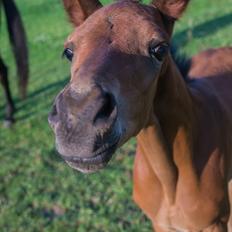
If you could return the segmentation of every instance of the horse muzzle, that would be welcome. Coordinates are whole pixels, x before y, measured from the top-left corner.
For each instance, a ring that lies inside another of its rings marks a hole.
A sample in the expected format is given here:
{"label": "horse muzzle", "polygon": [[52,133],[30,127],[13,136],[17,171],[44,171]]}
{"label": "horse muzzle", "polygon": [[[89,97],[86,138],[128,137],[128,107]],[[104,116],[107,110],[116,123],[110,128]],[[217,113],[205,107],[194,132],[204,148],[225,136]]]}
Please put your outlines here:
{"label": "horse muzzle", "polygon": [[75,93],[69,88],[67,88],[60,93],[56,99],[51,112],[48,118],[49,123],[53,129],[56,137],[56,147],[62,158],[73,168],[82,172],[87,173],[94,172],[106,166],[118,146],[121,136],[118,123],[118,110],[116,102],[112,94],[105,92],[101,88],[97,87],[88,94],[81,96]]}

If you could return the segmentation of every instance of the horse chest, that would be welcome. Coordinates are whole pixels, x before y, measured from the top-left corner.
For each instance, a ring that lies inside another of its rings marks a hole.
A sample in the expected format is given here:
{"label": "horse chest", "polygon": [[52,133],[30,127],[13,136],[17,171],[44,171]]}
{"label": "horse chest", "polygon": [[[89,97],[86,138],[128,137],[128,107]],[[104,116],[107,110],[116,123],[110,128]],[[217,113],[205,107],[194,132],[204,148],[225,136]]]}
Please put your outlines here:
{"label": "horse chest", "polygon": [[181,228],[187,226],[183,222],[183,216],[180,210],[177,206],[171,206],[165,201],[163,192],[161,184],[158,179],[153,173],[150,166],[143,155],[137,153],[134,166],[134,179],[133,198],[136,203],[150,219],[154,225],[159,223],[159,228],[169,231],[172,228]]}
{"label": "horse chest", "polygon": [[[155,227],[156,223],[162,230],[167,231],[173,230],[174,231],[199,231],[195,228],[205,228],[211,224],[220,213],[219,210],[221,204],[225,199],[223,188],[220,184],[222,180],[220,176],[214,168],[207,168],[207,173],[201,177],[205,183],[210,181],[214,185],[211,185],[206,189],[202,189],[203,196],[208,196],[202,201],[203,197],[199,195],[198,199],[202,199],[198,203],[195,201],[188,201],[187,205],[185,196],[190,196],[187,192],[181,198],[183,191],[180,189],[186,188],[186,185],[178,182],[176,193],[176,203],[171,206],[165,198],[162,185],[154,173],[145,156],[137,150],[134,167],[134,183],[133,196],[134,200],[143,211],[151,220]],[[215,157],[209,164],[210,167],[214,167],[219,160]],[[190,208],[194,209],[194,213],[190,214],[186,213],[186,205]],[[213,195],[210,195],[216,187],[217,189]],[[207,195],[207,189],[211,193]],[[212,201],[207,199],[209,195]],[[214,170],[214,174],[210,172]]]}
{"label": "horse chest", "polygon": [[146,159],[141,153],[137,152],[134,165],[133,182],[133,197],[135,201],[140,207],[146,213],[149,218],[154,218],[157,214],[158,213],[163,196],[163,193],[160,181],[158,179],[153,173],[149,164]]}

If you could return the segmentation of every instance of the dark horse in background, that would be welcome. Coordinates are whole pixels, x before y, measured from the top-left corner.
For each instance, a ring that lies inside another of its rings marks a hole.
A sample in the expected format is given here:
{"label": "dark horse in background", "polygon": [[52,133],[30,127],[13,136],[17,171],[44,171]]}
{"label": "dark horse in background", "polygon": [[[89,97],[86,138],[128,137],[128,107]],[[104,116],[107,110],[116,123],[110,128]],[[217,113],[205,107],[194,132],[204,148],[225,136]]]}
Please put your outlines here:
{"label": "dark horse in background", "polygon": [[[15,0],[0,0],[0,7],[3,8],[6,17],[7,27],[9,33],[9,37],[16,63],[17,69],[17,74],[19,78],[19,89],[22,100],[26,97],[26,93],[28,80],[29,76],[28,55],[27,43],[25,31],[23,25],[20,14],[14,1]],[[2,58],[0,53],[0,80],[3,87],[6,99],[6,109],[5,120],[7,126],[11,125],[14,121],[14,116],[15,108],[10,89],[8,78],[8,71],[7,67]]]}

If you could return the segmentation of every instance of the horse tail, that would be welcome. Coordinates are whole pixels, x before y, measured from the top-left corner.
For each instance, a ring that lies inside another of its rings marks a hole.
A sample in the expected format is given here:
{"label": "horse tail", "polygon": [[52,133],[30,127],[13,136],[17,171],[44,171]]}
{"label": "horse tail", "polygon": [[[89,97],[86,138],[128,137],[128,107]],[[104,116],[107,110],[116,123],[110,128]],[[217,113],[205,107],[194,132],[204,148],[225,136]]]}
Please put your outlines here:
{"label": "horse tail", "polygon": [[27,42],[26,35],[21,17],[14,0],[2,0],[3,6],[5,12],[10,41],[11,45],[15,58],[19,80],[18,84],[19,86],[19,92],[21,97],[24,98],[26,97],[27,88],[29,76],[29,66]]}

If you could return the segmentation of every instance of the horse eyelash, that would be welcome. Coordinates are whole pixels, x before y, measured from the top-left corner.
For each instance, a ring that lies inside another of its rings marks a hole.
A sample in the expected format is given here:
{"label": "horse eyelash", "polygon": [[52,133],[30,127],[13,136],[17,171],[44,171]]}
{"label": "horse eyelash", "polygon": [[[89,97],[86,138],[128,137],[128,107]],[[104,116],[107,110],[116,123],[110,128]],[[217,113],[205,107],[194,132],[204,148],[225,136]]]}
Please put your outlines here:
{"label": "horse eyelash", "polygon": [[72,61],[73,56],[73,52],[72,49],[68,48],[65,48],[62,54],[62,58],[66,57],[69,61]]}

